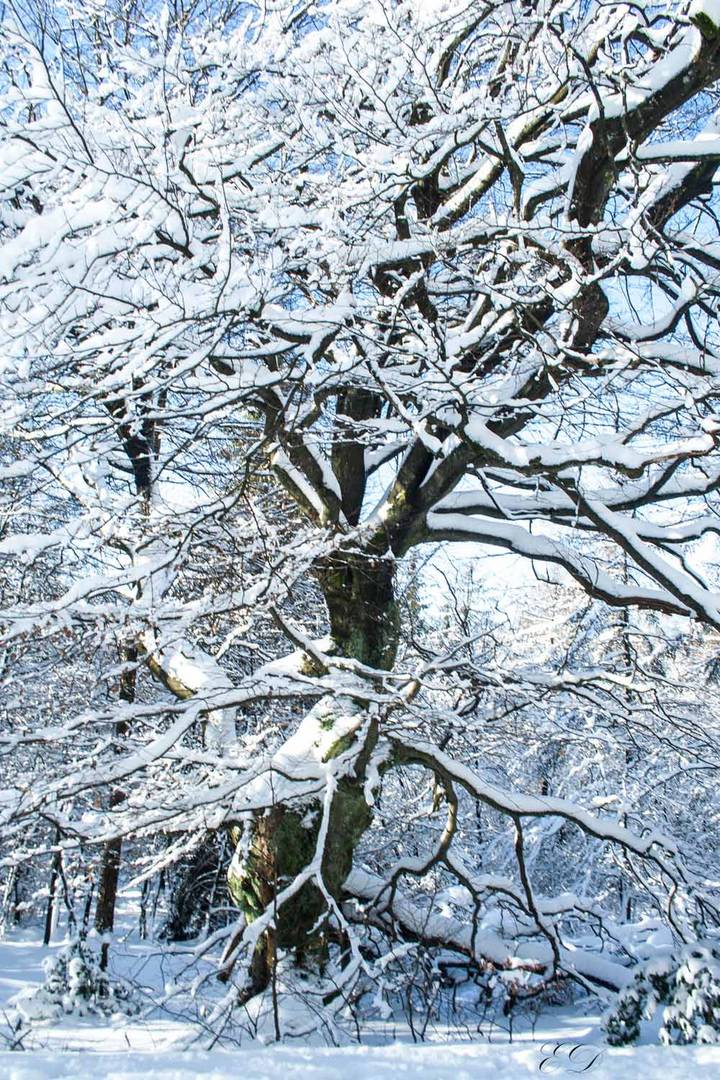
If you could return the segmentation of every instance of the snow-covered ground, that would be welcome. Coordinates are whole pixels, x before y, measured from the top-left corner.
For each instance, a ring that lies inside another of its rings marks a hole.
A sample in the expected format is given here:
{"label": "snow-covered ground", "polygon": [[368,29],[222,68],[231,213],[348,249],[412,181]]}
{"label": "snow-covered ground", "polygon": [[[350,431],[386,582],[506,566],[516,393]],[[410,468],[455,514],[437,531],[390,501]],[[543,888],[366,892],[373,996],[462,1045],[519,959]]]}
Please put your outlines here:
{"label": "snow-covered ground", "polygon": [[[482,1025],[470,1042],[457,1031],[434,1027],[429,1034],[430,1042],[417,1046],[402,1022],[382,1023],[371,1033],[367,1044],[335,1048],[301,1045],[262,1045],[247,1039],[236,1049],[180,1050],[199,1029],[173,1004],[137,1018],[65,1017],[58,1021],[40,1023],[25,1031],[17,1051],[0,1050],[0,1080],[83,1080],[139,1078],[146,1080],[295,1080],[387,1080],[410,1076],[428,1080],[508,1080],[536,1076],[590,1075],[595,1080],[682,1080],[691,1076],[709,1080],[720,1077],[720,1048],[664,1048],[650,1045],[621,1050],[605,1048],[597,1015],[584,1015],[582,1009],[546,1013],[534,1027],[519,1020],[510,1043],[508,1031],[499,1025]],[[43,982],[42,961],[60,947],[56,944],[47,949],[29,935],[13,934],[0,943],[0,1020],[12,1014],[7,1002],[21,989]],[[173,979],[182,960],[161,955],[143,943],[128,940],[114,949],[116,967],[151,992]],[[207,1033],[198,1044],[207,1044]]]}
{"label": "snow-covered ground", "polygon": [[385,1047],[355,1047],[339,1049],[273,1047],[235,1051],[189,1052],[62,1053],[45,1051],[0,1054],[0,1075],[10,1080],[43,1080],[53,1078],[122,1080],[141,1077],[145,1080],[278,1080],[388,1080],[399,1077],[416,1077],[425,1080],[513,1080],[526,1077],[552,1075],[584,1075],[596,1080],[661,1080],[715,1080],[720,1074],[720,1049],[640,1047],[633,1050],[609,1050],[586,1071],[565,1057],[548,1058],[547,1052],[538,1044],[496,1045],[479,1043],[426,1046],[396,1044]]}

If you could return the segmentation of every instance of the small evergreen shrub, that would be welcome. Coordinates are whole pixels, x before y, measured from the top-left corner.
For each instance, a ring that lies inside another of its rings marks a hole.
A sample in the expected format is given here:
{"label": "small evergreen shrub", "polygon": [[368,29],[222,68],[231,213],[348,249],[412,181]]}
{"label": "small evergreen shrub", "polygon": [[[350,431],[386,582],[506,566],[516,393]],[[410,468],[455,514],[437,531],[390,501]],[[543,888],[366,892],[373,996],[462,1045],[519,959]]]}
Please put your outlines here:
{"label": "small evergreen shrub", "polygon": [[622,1046],[636,1042],[640,1035],[642,1021],[651,1019],[659,1008],[663,1008],[659,1033],[660,1041],[667,1045],[684,1045],[693,1043],[720,1044],[720,953],[712,947],[695,945],[684,948],[680,953],[646,963],[636,971],[633,982],[621,992],[604,1022],[608,1043],[613,1046]]}
{"label": "small evergreen shrub", "polygon": [[24,1021],[53,1020],[66,1013],[79,1016],[100,1015],[109,1016],[119,1012],[130,1015],[140,1012],[140,1003],[133,988],[122,979],[111,979],[106,972],[101,970],[97,956],[82,940],[78,939],[44,961],[45,981],[40,987],[22,990],[11,1002]]}

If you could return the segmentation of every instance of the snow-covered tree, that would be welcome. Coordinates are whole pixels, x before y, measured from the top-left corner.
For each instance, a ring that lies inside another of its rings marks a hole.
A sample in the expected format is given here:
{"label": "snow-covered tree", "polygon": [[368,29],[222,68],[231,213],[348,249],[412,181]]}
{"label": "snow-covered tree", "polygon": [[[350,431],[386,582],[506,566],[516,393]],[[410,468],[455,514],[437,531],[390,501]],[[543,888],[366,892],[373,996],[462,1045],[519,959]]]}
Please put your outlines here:
{"label": "snow-covered tree", "polygon": [[[490,663],[470,641],[412,640],[398,584],[425,545],[474,544],[479,560],[498,549],[522,557],[558,586],[572,582],[609,608],[657,613],[662,636],[669,619],[698,621],[712,644],[720,619],[712,562],[720,476],[717,296],[720,243],[713,182],[720,160],[715,84],[720,76],[720,8],[711,0],[674,5],[518,0],[460,8],[444,0],[344,0],[233,6],[63,3],[36,11],[11,1],[2,27],[0,253],[3,520],[0,550],[15,583],[1,616],[7,671],[22,670],[27,694],[72,676],[66,709],[14,708],[1,735],[9,770],[2,797],[3,833],[19,854],[38,849],[27,820],[49,822],[67,840],[106,844],[103,880],[113,892],[121,838],[166,834],[176,855],[209,830],[229,830],[236,848],[228,883],[243,916],[229,931],[221,971],[250,993],[266,987],[280,954],[331,975],[338,998],[370,964],[362,937],[399,928],[406,939],[453,947],[475,963],[618,988],[625,979],[621,944],[614,960],[593,953],[619,938],[617,899],[571,889],[577,837],[611,852],[680,939],[690,941],[716,923],[716,905],[682,842],[556,792],[565,764],[545,726],[546,783],[522,789],[492,766],[479,717],[548,699],[630,715],[644,684],[632,664],[590,663],[592,648],[562,668],[515,641],[515,662]],[[426,791],[431,812],[413,841],[411,813],[397,859],[376,858],[382,803]],[[502,873],[473,866],[468,823],[487,816],[512,845]],[[535,849],[557,843],[562,874],[534,879]],[[462,890],[466,916],[447,912],[447,888]],[[95,655],[99,671],[83,675],[83,659]],[[606,928],[588,944],[587,920]]]}

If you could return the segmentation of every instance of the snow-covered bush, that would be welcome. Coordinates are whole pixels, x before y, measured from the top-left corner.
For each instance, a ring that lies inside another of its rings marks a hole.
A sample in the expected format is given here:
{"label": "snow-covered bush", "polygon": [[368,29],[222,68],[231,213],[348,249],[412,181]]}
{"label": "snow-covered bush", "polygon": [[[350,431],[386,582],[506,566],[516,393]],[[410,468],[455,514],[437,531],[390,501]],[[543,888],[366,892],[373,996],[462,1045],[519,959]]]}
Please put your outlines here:
{"label": "snow-covered bush", "polygon": [[683,949],[680,953],[648,962],[637,971],[632,983],[620,993],[615,1005],[605,1019],[607,1038],[610,1045],[619,1046],[635,1042],[640,1037],[642,1019],[649,1020],[663,1007],[658,1037],[663,1044],[720,1043],[720,953],[714,948],[695,945]]}
{"label": "snow-covered bush", "polygon": [[39,987],[25,989],[15,996],[12,1003],[23,1020],[28,1021],[52,1020],[64,1014],[73,1014],[77,1016],[100,1015],[112,1015],[116,1013],[135,1014],[140,1011],[140,1002],[132,986],[123,980],[109,977],[100,967],[98,958],[83,940],[77,939],[44,961],[45,982]]}

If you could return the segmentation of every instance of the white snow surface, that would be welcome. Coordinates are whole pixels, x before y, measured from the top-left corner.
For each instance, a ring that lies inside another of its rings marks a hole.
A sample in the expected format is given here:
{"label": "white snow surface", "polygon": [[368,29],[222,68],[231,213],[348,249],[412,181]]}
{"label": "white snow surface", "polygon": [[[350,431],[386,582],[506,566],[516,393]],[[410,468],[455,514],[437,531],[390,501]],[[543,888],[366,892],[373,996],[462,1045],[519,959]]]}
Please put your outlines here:
{"label": "white snow surface", "polygon": [[[380,1080],[393,1077],[417,1077],[423,1080],[505,1080],[546,1075],[579,1075],[564,1051],[572,1049],[570,1041],[553,1056],[557,1040],[544,1043],[521,1043],[509,1045],[481,1043],[430,1045],[395,1044],[383,1047],[362,1046],[334,1049],[277,1046],[234,1051],[191,1052],[59,1053],[46,1052],[0,1053],[0,1074],[8,1080],[43,1080],[55,1078],[123,1080],[142,1076],[146,1080],[194,1080],[197,1076],[209,1080],[275,1080],[279,1078],[306,1078],[310,1080]],[[595,1080],[619,1080],[625,1076],[634,1080],[685,1080],[689,1076],[710,1080],[720,1075],[720,1050],[716,1048],[666,1048],[645,1046],[629,1050],[605,1050],[585,1074]]]}
{"label": "white snow surface", "polygon": [[[481,1022],[479,1031],[431,1025],[426,1044],[414,1044],[407,1024],[398,1016],[365,1028],[363,1044],[338,1047],[304,1044],[298,1039],[275,1045],[244,1037],[231,1049],[178,1049],[199,1033],[201,1047],[211,1038],[174,1004],[141,1017],[80,1017],[70,1014],[56,1021],[38,1024],[23,1038],[24,1049],[0,1050],[0,1080],[97,1080],[196,1080],[296,1080],[388,1080],[399,1077],[439,1080],[514,1080],[527,1077],[585,1075],[594,1080],[684,1080],[690,1076],[706,1080],[720,1076],[720,1047],[663,1047],[653,1044],[620,1049],[606,1047],[597,1016],[580,1006],[552,1009],[540,1015],[535,1027],[518,1015],[511,1040],[505,1022]],[[47,949],[24,932],[14,932],[0,942],[0,1019],[9,1015],[9,1001],[21,988],[42,982],[42,960],[63,945],[59,940]],[[152,945],[127,938],[116,939],[111,967],[150,989],[174,978],[173,968],[183,965],[180,957],[160,956]]]}

